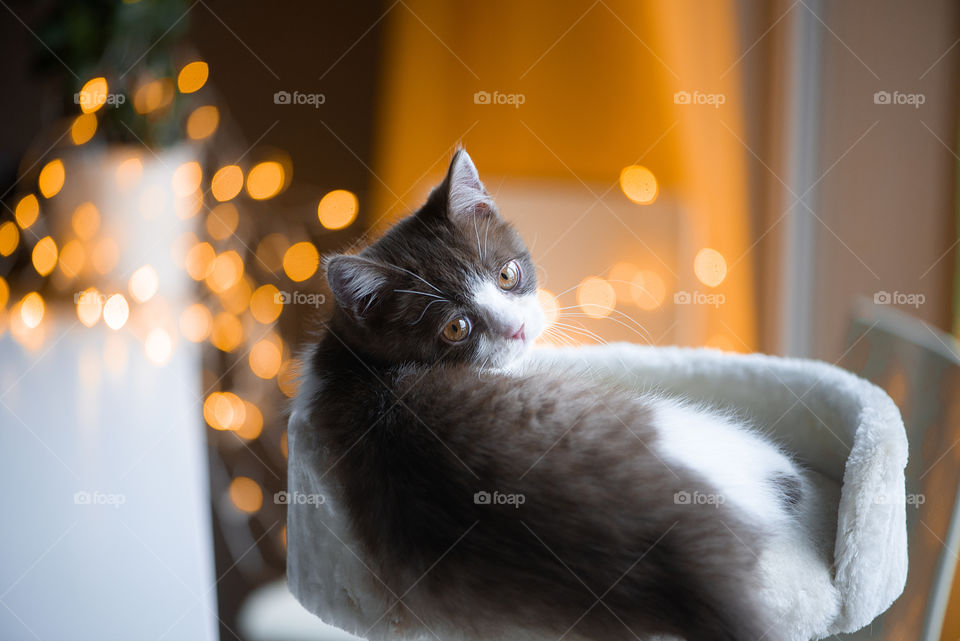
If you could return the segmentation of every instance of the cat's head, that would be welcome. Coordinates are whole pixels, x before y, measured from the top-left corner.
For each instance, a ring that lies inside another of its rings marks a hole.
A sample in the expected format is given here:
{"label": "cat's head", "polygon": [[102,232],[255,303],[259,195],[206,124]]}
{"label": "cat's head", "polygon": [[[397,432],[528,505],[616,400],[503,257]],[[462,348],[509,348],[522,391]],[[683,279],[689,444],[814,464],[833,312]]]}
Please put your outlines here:
{"label": "cat's head", "polygon": [[521,356],[544,329],[544,316],[538,304],[536,271],[528,250],[516,231],[500,216],[469,155],[461,149],[454,156],[444,181],[433,190],[424,206],[389,230],[382,238],[355,255],[335,255],[326,261],[327,279],[337,304],[332,331],[345,333],[341,338],[369,354],[389,362],[468,362],[499,367]]}

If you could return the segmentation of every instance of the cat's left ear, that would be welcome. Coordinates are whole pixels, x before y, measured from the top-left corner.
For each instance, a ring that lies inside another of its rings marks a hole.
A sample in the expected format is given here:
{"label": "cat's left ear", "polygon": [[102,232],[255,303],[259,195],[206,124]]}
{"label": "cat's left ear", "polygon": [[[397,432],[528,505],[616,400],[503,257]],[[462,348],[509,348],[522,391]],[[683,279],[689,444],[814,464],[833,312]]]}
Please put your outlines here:
{"label": "cat's left ear", "polygon": [[464,149],[459,149],[455,154],[451,162],[445,182],[447,191],[446,198],[448,216],[453,220],[468,220],[474,216],[496,213],[492,197],[488,193],[480,179],[478,172],[469,154]]}
{"label": "cat's left ear", "polygon": [[369,311],[380,304],[389,290],[390,274],[386,266],[358,255],[334,255],[325,260],[328,283],[339,306],[357,321],[363,321]]}

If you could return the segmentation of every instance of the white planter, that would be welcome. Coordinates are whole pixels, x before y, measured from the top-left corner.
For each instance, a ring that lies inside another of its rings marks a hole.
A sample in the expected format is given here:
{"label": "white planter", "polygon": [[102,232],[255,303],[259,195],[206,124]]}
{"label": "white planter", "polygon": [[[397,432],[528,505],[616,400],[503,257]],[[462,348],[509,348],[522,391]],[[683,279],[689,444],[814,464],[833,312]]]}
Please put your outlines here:
{"label": "white planter", "polygon": [[[0,337],[0,482],[5,488],[0,546],[0,637],[6,639],[217,639],[216,598],[204,425],[201,412],[201,346],[176,337],[176,318],[190,299],[194,284],[170,255],[175,238],[191,230],[193,222],[175,216],[170,185],[173,170],[191,157],[186,147],[153,156],[143,149],[137,152],[143,167],[139,181],[125,188],[116,185],[116,166],[134,154],[132,148],[66,156],[66,182],[63,191],[41,207],[43,219],[60,244],[70,237],[70,216],[80,202],[95,202],[102,220],[98,237],[111,236],[121,250],[115,267],[105,274],[94,274],[61,284],[60,297],[47,296],[47,310],[31,350],[9,331]],[[132,271],[147,263],[160,275],[156,297],[142,307],[133,304],[128,323],[115,332],[101,321],[89,329],[78,322],[69,289],[94,285],[103,293],[122,292],[130,299],[126,284]],[[153,326],[168,328],[174,341],[169,359],[160,366],[146,357],[142,337]],[[153,218],[144,218],[139,207],[141,199],[155,197],[161,204]]]}

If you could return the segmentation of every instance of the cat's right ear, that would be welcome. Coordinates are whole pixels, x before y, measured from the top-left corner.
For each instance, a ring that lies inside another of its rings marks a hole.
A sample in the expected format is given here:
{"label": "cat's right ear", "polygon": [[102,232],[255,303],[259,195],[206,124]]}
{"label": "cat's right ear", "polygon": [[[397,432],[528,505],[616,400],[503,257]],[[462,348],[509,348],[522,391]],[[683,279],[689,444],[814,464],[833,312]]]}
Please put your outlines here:
{"label": "cat's right ear", "polygon": [[325,264],[328,283],[335,298],[340,307],[357,320],[362,320],[383,298],[390,282],[390,273],[387,268],[372,260],[358,256],[337,254],[325,260]]}

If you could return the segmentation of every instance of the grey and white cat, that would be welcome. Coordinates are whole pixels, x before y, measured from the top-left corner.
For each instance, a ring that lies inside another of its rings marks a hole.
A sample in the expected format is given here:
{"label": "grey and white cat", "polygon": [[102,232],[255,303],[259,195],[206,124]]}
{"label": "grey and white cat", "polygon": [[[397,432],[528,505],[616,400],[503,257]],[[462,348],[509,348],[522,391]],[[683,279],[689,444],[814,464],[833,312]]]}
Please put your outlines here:
{"label": "grey and white cat", "polygon": [[369,574],[365,586],[381,595],[393,635],[450,639],[563,638],[626,641],[672,635],[692,641],[774,641],[783,637],[757,604],[757,557],[776,533],[797,517],[808,484],[802,470],[776,446],[733,417],[678,401],[590,381],[576,350],[531,349],[545,322],[537,302],[536,271],[520,236],[500,216],[465,150],[455,154],[447,175],[422,207],[357,255],[335,255],[326,261],[327,278],[337,306],[310,354],[296,406],[323,457],[318,463],[339,507],[340,531]]}

